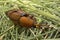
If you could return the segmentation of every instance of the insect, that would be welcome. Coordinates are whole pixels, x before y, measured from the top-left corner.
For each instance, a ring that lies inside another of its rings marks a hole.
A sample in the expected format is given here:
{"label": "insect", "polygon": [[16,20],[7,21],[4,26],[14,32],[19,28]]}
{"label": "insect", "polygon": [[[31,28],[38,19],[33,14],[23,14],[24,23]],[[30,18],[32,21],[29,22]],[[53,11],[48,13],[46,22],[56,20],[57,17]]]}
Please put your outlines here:
{"label": "insect", "polygon": [[19,9],[12,9],[14,10],[10,10],[6,12],[6,14],[12,21],[15,25],[19,25],[23,27],[34,27],[38,26],[38,25],[35,18],[34,17],[34,16],[24,12],[25,11],[23,11]]}

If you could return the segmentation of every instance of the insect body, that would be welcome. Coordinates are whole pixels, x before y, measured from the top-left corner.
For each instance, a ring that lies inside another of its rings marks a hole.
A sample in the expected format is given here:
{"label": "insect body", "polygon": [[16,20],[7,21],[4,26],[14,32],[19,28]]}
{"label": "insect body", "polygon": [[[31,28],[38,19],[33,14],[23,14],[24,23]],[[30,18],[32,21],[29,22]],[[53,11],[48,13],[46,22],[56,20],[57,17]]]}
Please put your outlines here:
{"label": "insect body", "polygon": [[19,25],[23,27],[35,27],[37,23],[35,18],[31,15],[22,11],[23,10],[17,9],[19,10],[10,10],[6,12],[6,15],[13,21],[15,25]]}

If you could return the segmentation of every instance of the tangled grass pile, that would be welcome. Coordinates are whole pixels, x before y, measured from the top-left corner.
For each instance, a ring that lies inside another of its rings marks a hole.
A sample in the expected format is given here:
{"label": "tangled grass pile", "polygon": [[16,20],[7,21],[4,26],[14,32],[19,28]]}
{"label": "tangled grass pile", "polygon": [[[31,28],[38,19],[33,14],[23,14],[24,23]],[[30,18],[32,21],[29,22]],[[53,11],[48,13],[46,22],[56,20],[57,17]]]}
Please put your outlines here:
{"label": "tangled grass pile", "polygon": [[[39,40],[46,39],[50,39],[53,38],[51,39],[60,38],[60,0],[0,0],[0,40]],[[43,24],[43,26],[40,26],[43,28],[38,28],[40,29],[36,28],[32,28],[26,29],[28,28],[22,28],[17,25],[16,28],[14,25],[12,21],[6,16],[5,12],[9,10],[13,9],[15,9],[13,8],[18,9],[20,8],[26,12],[31,14],[34,15],[37,20],[38,23],[42,23]],[[49,25],[44,25],[45,24],[47,23]],[[46,29],[47,29],[47,30],[46,31]]]}

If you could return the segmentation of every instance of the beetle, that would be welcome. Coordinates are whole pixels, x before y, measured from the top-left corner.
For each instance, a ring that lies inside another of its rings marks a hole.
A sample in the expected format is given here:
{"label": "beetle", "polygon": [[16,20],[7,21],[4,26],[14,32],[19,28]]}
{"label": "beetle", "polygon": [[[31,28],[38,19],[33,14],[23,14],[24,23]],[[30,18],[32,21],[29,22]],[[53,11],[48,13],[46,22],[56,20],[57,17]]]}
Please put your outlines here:
{"label": "beetle", "polygon": [[36,27],[37,25],[36,17],[35,19],[34,16],[30,14],[26,13],[22,10],[18,9],[11,9],[13,10],[6,11],[6,15],[10,18],[15,25],[19,25],[23,27],[28,27],[28,28],[32,27]]}

